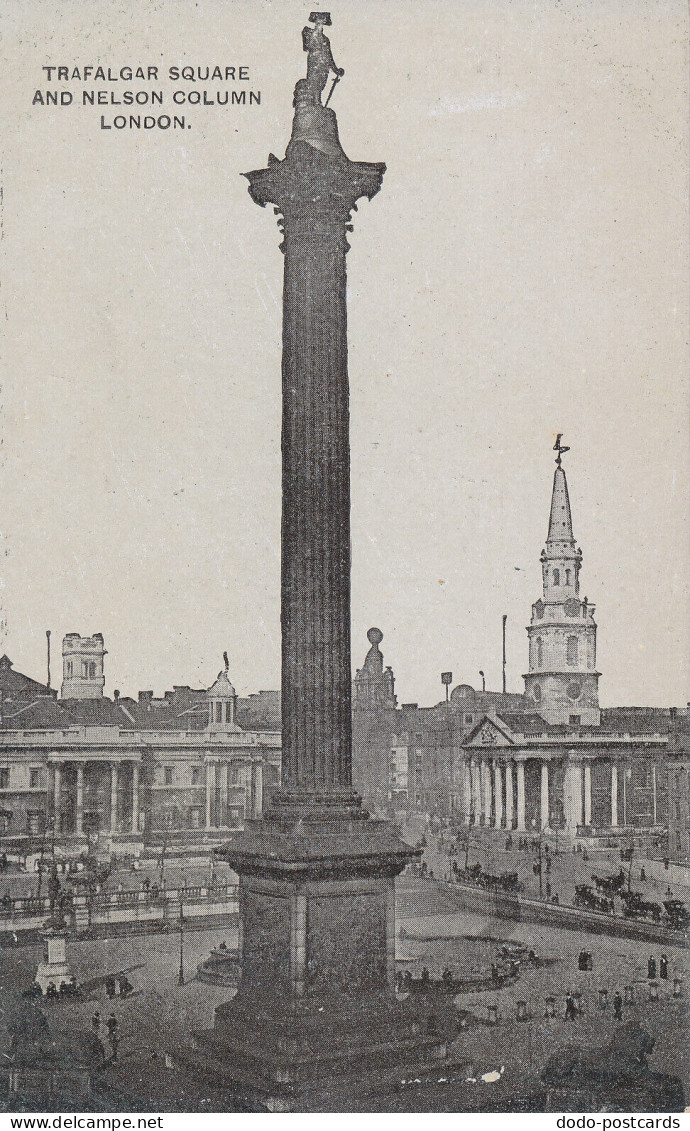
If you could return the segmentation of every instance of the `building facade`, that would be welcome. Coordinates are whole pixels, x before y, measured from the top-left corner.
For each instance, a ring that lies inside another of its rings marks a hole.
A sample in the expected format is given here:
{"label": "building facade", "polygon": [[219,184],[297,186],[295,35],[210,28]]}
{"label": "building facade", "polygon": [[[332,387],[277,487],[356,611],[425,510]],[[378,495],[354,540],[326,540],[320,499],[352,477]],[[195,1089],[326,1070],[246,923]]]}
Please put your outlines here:
{"label": "building facade", "polygon": [[[229,830],[241,828],[246,817],[261,816],[265,799],[280,781],[280,731],[251,727],[252,715],[266,713],[260,695],[239,704],[226,667],[207,691],[178,686],[159,700],[144,690],[136,700],[114,694],[112,699],[103,696],[103,638],[99,634],[87,639],[71,633],[63,643],[63,696],[14,671],[7,656],[0,660],[0,690],[2,694],[2,721],[0,725],[0,835],[4,852],[32,850],[48,841],[60,851],[80,853],[91,843],[106,852],[139,853],[163,842],[208,845],[222,840]],[[64,696],[64,692],[80,691],[80,696]]]}

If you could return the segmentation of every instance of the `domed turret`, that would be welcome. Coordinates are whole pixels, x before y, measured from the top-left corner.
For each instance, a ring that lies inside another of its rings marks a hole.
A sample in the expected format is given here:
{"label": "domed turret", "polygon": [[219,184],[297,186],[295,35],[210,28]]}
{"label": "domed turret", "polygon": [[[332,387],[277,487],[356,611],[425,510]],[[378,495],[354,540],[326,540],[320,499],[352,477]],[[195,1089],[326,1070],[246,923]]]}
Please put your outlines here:
{"label": "domed turret", "polygon": [[230,681],[228,672],[229,666],[227,653],[224,653],[225,666],[218,674],[216,681],[206,692],[209,708],[208,726],[216,728],[222,727],[236,730],[240,729],[235,722],[236,703],[237,695],[235,689]]}

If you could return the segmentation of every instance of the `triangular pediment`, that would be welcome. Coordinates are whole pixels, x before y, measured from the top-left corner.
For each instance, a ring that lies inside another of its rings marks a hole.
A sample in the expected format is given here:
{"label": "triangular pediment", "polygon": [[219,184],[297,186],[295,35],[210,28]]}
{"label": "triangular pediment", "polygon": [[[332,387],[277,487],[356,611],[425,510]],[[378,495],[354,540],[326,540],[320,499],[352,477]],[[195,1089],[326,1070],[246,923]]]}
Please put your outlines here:
{"label": "triangular pediment", "polygon": [[475,727],[462,745],[466,746],[479,747],[494,746],[503,747],[514,745],[508,731],[500,726],[492,719],[484,717]]}

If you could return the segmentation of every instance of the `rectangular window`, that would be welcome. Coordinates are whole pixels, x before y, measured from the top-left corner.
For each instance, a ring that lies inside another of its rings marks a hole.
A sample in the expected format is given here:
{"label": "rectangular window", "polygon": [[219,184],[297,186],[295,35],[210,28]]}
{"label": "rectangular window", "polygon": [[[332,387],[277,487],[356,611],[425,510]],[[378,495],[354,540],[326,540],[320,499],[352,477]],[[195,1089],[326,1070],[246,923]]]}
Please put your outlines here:
{"label": "rectangular window", "polygon": [[40,770],[36,768],[32,768],[30,771],[29,780],[29,784],[30,788],[34,789],[39,787]]}
{"label": "rectangular window", "polygon": [[9,768],[4,768],[0,770],[0,789],[9,789]]}
{"label": "rectangular window", "polygon": [[173,769],[169,767],[164,767],[164,785],[173,785]]}
{"label": "rectangular window", "polygon": [[41,831],[43,815],[41,811],[31,810],[27,810],[27,827],[28,833],[33,835],[37,834]]}
{"label": "rectangular window", "polygon": [[569,724],[574,726],[576,725],[580,725],[581,720],[581,716],[579,715],[569,715]]}
{"label": "rectangular window", "polygon": [[190,812],[190,822],[191,828],[196,829],[200,828],[201,822],[201,811],[198,809],[192,809]]}
{"label": "rectangular window", "polygon": [[73,661],[68,661],[66,665],[66,674],[68,678],[71,678],[73,674]]}
{"label": "rectangular window", "polygon": [[191,773],[191,784],[194,786],[201,784],[201,768],[192,768]]}

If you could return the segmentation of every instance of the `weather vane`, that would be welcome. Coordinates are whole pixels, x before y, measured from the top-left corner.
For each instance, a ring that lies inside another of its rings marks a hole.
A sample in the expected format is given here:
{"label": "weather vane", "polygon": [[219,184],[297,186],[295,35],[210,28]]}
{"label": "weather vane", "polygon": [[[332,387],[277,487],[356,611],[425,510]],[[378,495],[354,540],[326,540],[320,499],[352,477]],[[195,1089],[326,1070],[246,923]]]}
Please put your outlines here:
{"label": "weather vane", "polygon": [[559,433],[557,436],[553,449],[558,453],[555,462],[560,469],[562,462],[562,455],[566,452],[570,450],[570,447],[561,445],[561,441],[563,434]]}

